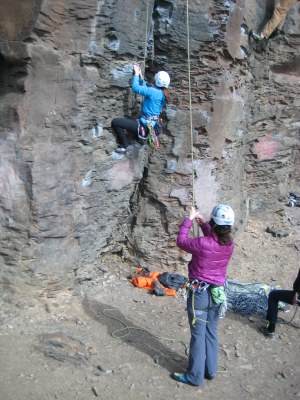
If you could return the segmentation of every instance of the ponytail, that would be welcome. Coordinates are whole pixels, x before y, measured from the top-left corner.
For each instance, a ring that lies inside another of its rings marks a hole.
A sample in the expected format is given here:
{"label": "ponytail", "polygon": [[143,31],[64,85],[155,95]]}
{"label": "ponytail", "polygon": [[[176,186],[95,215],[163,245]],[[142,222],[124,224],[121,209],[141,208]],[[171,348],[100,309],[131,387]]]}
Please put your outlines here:
{"label": "ponytail", "polygon": [[169,103],[171,98],[170,95],[170,94],[167,88],[163,87],[162,88],[162,89],[166,99],[166,102]]}

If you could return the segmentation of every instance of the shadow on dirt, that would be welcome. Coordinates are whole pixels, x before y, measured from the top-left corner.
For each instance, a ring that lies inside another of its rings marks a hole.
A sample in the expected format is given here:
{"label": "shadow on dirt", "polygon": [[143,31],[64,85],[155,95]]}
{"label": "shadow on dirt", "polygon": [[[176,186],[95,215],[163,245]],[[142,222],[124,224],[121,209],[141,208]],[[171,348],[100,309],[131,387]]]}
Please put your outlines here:
{"label": "shadow on dirt", "polygon": [[150,356],[154,361],[156,363],[172,373],[176,371],[184,371],[187,363],[187,358],[178,353],[167,346],[161,343],[162,338],[155,336],[141,326],[136,326],[129,320],[125,318],[119,310],[108,305],[87,297],[85,297],[82,304],[85,311],[90,317],[107,327],[107,330],[110,335],[116,338],[116,340],[121,340],[125,343]]}

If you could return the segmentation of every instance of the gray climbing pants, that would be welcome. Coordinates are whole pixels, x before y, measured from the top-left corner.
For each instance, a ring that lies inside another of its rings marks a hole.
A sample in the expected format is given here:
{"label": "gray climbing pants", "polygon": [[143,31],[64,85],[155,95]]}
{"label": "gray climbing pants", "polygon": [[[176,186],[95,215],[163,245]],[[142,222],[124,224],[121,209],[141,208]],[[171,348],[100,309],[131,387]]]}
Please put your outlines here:
{"label": "gray climbing pants", "polygon": [[205,378],[211,379],[214,378],[217,372],[218,364],[218,338],[219,306],[213,302],[209,289],[199,292],[195,288],[193,293],[191,289],[187,301],[187,310],[190,326],[191,333],[189,359],[188,360],[188,367],[186,371],[186,377],[191,384],[198,386],[202,385]]}

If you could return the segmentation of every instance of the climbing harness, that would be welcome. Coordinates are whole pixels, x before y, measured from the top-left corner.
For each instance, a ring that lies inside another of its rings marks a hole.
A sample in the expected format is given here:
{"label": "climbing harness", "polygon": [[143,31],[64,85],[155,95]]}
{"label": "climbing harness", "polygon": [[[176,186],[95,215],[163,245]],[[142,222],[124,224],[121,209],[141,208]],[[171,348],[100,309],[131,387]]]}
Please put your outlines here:
{"label": "climbing harness", "polygon": [[159,116],[149,116],[149,117],[142,115],[141,118],[146,119],[148,121],[157,121],[159,120]]}
{"label": "climbing harness", "polygon": [[[153,149],[158,150],[159,147],[158,134],[160,126],[161,126],[159,121],[160,117],[158,116],[147,117],[143,115],[137,120],[138,122],[138,136],[141,141],[145,144],[148,142],[149,146]],[[146,126],[142,123],[142,119],[146,120],[147,121],[147,125]]]}
{"label": "climbing harness", "polygon": [[194,306],[195,294],[196,292],[201,293],[205,292],[208,288],[209,288],[210,284],[194,279],[195,280],[187,281],[184,286],[186,298],[190,296],[191,296],[192,304],[193,318],[191,323],[194,328],[197,320],[207,323],[208,321],[197,317],[197,315],[202,315],[204,311],[205,313],[208,309],[202,310],[196,310]]}
{"label": "climbing harness", "polygon": [[199,293],[207,290],[207,289],[210,285],[210,283],[202,282],[204,281],[199,281],[198,279],[194,279],[186,282],[185,287],[187,291],[199,292]]}
{"label": "climbing harness", "polygon": [[213,302],[219,306],[219,314],[220,318],[224,317],[227,310],[227,302],[225,290],[225,286],[219,286],[194,279],[194,280],[185,282],[182,292],[186,300],[188,296],[192,296],[192,307],[194,318],[193,316],[192,324],[194,327],[197,319],[207,323],[208,322],[196,317],[196,315],[199,315],[209,310],[210,306],[205,310],[201,310],[200,309],[201,313],[197,312],[200,310],[195,310],[194,305],[194,296],[196,292],[200,293],[208,290],[210,291],[209,302],[212,297]]}

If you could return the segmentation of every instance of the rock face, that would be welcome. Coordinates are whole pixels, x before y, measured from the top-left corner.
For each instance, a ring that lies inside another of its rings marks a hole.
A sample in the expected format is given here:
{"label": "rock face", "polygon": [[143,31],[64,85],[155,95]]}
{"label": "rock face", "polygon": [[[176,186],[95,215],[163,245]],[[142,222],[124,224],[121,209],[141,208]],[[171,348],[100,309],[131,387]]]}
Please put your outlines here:
{"label": "rock face", "polygon": [[[54,279],[90,279],[100,260],[109,264],[112,253],[120,256],[120,262],[143,263],[150,267],[175,270],[182,261],[176,242],[178,227],[192,201],[208,217],[213,204],[219,201],[231,204],[236,212],[237,228],[241,230],[249,215],[261,216],[278,210],[278,198],[283,198],[291,191],[299,191],[300,49],[300,21],[298,4],[289,12],[285,25],[286,35],[272,38],[264,50],[250,41],[248,35],[250,29],[257,29],[272,11],[266,6],[271,2],[251,0],[223,1],[193,0],[189,2],[188,18],[185,4],[179,1],[165,1],[29,0],[1,0],[0,33],[0,141],[0,223],[2,284],[20,286],[33,274],[47,275]],[[145,63],[145,75],[150,82],[157,71],[163,69],[171,75],[171,101],[164,113],[166,121],[158,152],[134,143],[127,156],[120,156],[113,152],[116,144],[110,125],[112,117],[136,117],[142,99],[132,93],[130,84],[133,62]]]}

